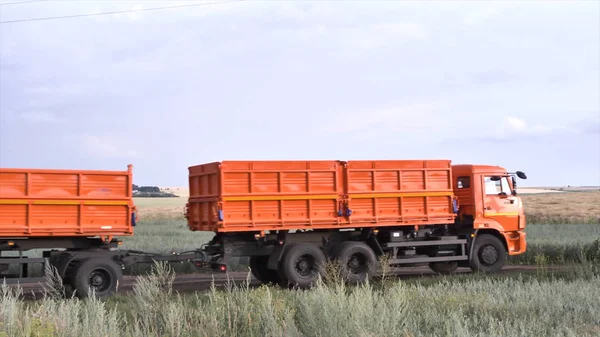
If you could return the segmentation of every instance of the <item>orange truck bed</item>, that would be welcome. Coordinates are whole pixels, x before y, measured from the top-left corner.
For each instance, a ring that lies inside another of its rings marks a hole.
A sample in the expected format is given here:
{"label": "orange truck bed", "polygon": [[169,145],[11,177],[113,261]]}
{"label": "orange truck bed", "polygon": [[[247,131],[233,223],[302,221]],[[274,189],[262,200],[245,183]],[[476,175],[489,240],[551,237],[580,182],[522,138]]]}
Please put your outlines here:
{"label": "orange truck bed", "polygon": [[455,218],[455,200],[452,189],[451,162],[447,160],[381,160],[375,161],[229,161],[211,163],[189,167],[189,183],[190,193],[186,213],[189,230],[196,231],[232,232],[307,229],[351,228],[358,226],[388,226],[401,225],[452,224]]}
{"label": "orange truck bed", "polygon": [[0,169],[0,237],[29,237],[84,236],[88,237],[99,236],[132,236],[135,223],[135,208],[132,197],[132,166],[128,165],[128,171],[55,170],[37,169],[18,169],[4,168]]}

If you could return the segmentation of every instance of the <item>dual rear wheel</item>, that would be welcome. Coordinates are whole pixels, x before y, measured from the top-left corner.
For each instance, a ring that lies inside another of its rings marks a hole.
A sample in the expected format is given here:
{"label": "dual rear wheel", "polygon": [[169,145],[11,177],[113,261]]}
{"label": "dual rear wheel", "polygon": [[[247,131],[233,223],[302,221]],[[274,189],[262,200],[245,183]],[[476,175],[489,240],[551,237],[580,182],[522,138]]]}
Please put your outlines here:
{"label": "dual rear wheel", "polygon": [[[327,255],[316,245],[311,243],[291,243],[285,250],[278,264],[278,271],[267,268],[269,256],[255,256],[250,259],[250,266],[254,276],[263,283],[271,283],[304,289],[311,287],[316,283],[319,277],[326,274]],[[375,267],[376,257],[372,249],[363,242],[350,241],[341,243],[332,250],[330,257],[339,263],[342,278],[348,282],[355,283],[365,281],[372,273]]]}

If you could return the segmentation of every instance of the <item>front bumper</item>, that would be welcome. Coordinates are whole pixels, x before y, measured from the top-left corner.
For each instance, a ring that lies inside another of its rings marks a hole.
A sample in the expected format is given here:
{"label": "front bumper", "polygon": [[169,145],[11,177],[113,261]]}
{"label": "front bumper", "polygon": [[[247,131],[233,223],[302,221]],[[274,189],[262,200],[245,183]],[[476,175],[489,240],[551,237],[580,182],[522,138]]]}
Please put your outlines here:
{"label": "front bumper", "polygon": [[509,255],[518,255],[522,254],[526,251],[527,245],[526,238],[527,234],[523,231],[512,231],[510,232],[504,232],[503,234],[505,238],[507,245]]}

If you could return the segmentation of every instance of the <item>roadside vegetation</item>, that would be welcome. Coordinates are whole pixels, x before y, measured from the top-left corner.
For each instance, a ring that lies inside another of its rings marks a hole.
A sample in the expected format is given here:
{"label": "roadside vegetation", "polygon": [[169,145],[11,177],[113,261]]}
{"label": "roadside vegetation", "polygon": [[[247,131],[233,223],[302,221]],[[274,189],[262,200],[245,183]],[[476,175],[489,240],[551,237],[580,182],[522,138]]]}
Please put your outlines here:
{"label": "roadside vegetation", "polygon": [[533,276],[460,276],[402,281],[391,279],[355,286],[345,285],[334,276],[325,278],[314,288],[308,291],[285,290],[269,286],[252,287],[247,283],[227,286],[220,290],[213,286],[210,291],[187,294],[172,293],[170,285],[175,275],[168,266],[157,264],[154,273],[142,277],[130,295],[112,297],[105,300],[66,298],[52,295],[61,291],[49,291],[47,296],[40,300],[27,302],[20,299],[19,289],[0,285],[0,336],[262,336],[597,336],[600,332],[600,272],[582,268],[580,273],[556,275],[543,271]]}

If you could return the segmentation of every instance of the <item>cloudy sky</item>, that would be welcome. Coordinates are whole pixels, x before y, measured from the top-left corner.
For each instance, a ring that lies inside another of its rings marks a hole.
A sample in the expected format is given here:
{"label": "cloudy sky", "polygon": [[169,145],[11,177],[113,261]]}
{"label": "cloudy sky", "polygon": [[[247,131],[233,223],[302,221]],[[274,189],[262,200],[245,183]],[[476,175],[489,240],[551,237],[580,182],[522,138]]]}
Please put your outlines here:
{"label": "cloudy sky", "polygon": [[118,14],[35,21],[19,21],[29,19],[203,3],[199,1],[42,1],[12,4],[23,0],[3,0],[0,11],[0,166],[122,170],[132,162],[137,184],[186,186],[188,166],[229,159],[450,159],[457,163],[493,164],[527,172],[529,179],[520,185],[600,185],[600,6],[598,1],[558,2],[435,2],[245,1]]}

